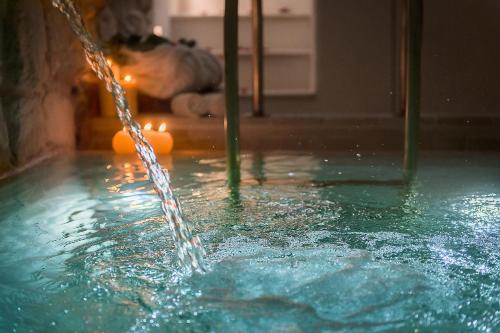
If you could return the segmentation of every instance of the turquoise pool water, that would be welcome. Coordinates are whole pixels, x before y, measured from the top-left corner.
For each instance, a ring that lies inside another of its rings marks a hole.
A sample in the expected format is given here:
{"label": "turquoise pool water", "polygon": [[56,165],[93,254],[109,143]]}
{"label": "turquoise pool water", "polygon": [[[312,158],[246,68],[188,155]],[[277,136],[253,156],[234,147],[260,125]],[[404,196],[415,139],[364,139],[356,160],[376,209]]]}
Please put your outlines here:
{"label": "turquoise pool water", "polygon": [[205,275],[186,276],[179,272],[168,227],[162,221],[157,199],[136,159],[102,154],[83,154],[45,163],[17,177],[0,183],[0,332],[395,332],[499,332],[500,321],[500,155],[482,154],[435,154],[422,156],[417,183],[409,187],[393,182],[400,176],[400,159],[397,155],[349,154],[314,155],[316,154],[244,154],[243,161],[243,186],[231,193],[224,185],[224,159],[217,156],[184,155],[162,161],[172,169],[173,182],[187,218],[204,243],[212,269]]}

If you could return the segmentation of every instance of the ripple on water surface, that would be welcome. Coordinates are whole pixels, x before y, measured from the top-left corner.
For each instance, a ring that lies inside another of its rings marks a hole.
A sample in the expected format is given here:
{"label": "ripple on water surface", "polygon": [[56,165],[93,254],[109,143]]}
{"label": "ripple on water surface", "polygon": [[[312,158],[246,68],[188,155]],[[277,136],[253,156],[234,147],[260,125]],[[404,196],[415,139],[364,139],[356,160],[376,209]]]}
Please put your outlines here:
{"label": "ripple on water surface", "polygon": [[212,268],[207,274],[188,276],[179,272],[170,235],[162,219],[158,201],[137,161],[102,155],[85,155],[63,161],[51,162],[2,184],[0,190],[0,331],[35,332],[41,331],[170,332],[285,332],[448,331],[494,332],[499,326],[499,251],[500,183],[498,175],[499,158],[476,158],[472,164],[461,157],[452,156],[424,159],[417,184],[413,187],[349,184],[325,187],[310,185],[312,181],[359,179],[390,179],[398,176],[398,168],[392,157],[364,157],[271,155],[248,155],[243,158],[243,177],[247,183],[237,191],[229,192],[224,185],[224,160],[220,158],[176,158],[164,162],[170,169],[187,218],[194,226],[206,245]]}

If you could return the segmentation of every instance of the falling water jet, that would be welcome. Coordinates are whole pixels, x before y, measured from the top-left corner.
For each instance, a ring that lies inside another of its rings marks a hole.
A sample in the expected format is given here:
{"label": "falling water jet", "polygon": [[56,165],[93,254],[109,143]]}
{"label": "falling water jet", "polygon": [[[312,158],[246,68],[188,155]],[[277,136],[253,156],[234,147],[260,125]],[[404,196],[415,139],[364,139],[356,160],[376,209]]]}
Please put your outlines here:
{"label": "falling water jet", "polygon": [[165,219],[170,227],[180,263],[186,269],[190,271],[205,272],[207,268],[204,258],[205,252],[199,238],[193,235],[188,224],[183,220],[181,207],[170,186],[170,178],[168,172],[160,166],[151,146],[144,137],[137,122],[132,118],[123,87],[118,83],[101,50],[85,27],[83,20],[72,0],[53,0],[52,5],[65,15],[72,29],[79,39],[83,47],[87,61],[100,80],[104,80],[107,90],[112,93],[115,102],[118,115],[123,125],[134,141],[136,150],[161,201],[161,206]]}

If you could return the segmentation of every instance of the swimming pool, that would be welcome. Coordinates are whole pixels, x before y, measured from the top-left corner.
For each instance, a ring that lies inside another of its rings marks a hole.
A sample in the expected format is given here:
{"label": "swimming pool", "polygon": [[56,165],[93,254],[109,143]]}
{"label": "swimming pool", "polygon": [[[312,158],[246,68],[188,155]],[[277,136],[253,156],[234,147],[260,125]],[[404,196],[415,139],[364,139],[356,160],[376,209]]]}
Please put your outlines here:
{"label": "swimming pool", "polygon": [[204,275],[186,276],[179,272],[168,227],[162,221],[157,200],[136,158],[93,153],[84,153],[45,163],[19,176],[0,182],[0,332],[134,332],[384,332],[388,331],[495,332],[500,324],[499,302],[500,296],[500,156],[489,154],[429,154],[422,157],[417,182],[409,187],[400,183],[400,156],[373,154],[307,154],[273,153],[244,155],[242,161],[243,186],[230,192],[225,185],[224,158],[216,155],[182,154],[162,162],[172,170],[172,179],[186,216],[205,245],[212,270]]}

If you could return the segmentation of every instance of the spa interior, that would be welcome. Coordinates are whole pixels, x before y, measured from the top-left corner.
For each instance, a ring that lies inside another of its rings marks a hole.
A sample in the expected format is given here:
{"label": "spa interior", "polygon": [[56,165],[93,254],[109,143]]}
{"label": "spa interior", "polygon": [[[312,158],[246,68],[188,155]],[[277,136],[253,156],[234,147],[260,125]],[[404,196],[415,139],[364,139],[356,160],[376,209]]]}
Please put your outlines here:
{"label": "spa interior", "polygon": [[0,332],[500,332],[500,0],[0,0]]}

